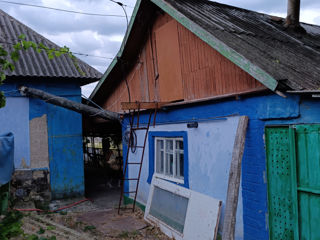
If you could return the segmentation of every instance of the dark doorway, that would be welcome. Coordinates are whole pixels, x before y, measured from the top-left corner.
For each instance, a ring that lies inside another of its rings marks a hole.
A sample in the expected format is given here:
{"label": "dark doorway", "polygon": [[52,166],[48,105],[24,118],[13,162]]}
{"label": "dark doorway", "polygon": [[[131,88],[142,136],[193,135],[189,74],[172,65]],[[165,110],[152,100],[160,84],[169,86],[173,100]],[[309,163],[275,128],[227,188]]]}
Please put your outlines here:
{"label": "dark doorway", "polygon": [[121,125],[116,123],[102,122],[89,119],[84,119],[83,144],[84,169],[85,181],[85,193],[86,197],[95,201],[97,205],[103,208],[112,208],[116,206],[119,200],[121,191],[120,184],[120,180],[122,176],[123,169],[122,146]]}

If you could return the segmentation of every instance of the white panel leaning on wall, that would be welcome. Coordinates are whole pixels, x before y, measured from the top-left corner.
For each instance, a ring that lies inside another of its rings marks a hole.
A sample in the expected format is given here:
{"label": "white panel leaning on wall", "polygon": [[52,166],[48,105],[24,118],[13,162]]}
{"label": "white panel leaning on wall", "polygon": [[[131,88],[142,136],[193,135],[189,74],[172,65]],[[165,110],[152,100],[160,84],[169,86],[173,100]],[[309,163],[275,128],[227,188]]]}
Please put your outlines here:
{"label": "white panel leaning on wall", "polygon": [[161,231],[171,238],[178,240],[192,240],[196,239],[209,240],[216,239],[222,201],[213,198],[188,189],[158,178],[157,177],[153,177],[147,205],[145,213],[145,220],[152,224],[160,227]]}

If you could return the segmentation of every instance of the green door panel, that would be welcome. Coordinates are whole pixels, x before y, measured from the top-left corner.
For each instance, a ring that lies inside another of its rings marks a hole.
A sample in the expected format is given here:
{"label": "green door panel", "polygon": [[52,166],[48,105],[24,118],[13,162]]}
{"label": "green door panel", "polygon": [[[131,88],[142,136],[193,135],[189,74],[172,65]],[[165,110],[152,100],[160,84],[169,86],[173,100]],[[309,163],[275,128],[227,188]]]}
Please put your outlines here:
{"label": "green door panel", "polygon": [[296,125],[296,142],[297,164],[298,187],[307,187],[316,189],[320,189],[320,144],[320,125]]}
{"label": "green door panel", "polygon": [[303,192],[299,191],[299,224],[300,240],[320,240],[320,218],[319,220],[320,214],[320,199],[319,195],[309,194],[311,193]]}
{"label": "green door panel", "polygon": [[296,142],[297,173],[299,208],[299,224],[300,240],[320,240],[320,125],[297,125],[295,138]]}
{"label": "green door panel", "polygon": [[267,167],[268,189],[269,220],[270,239],[293,240],[295,233],[295,208],[294,210],[295,203],[293,197],[294,194],[292,190],[292,164],[290,164],[290,154],[289,127],[278,127],[276,128],[266,128],[265,133],[265,138],[267,153]]}

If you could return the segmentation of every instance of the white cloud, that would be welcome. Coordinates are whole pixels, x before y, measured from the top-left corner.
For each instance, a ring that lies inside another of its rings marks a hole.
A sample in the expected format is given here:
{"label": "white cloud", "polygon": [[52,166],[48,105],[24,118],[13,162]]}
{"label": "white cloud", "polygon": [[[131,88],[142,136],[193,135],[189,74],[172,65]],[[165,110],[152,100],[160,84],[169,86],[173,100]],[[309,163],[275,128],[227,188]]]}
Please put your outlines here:
{"label": "white cloud", "polygon": [[302,9],[300,13],[300,18],[302,22],[313,24],[319,24],[320,26],[320,7],[318,8],[312,8]]}

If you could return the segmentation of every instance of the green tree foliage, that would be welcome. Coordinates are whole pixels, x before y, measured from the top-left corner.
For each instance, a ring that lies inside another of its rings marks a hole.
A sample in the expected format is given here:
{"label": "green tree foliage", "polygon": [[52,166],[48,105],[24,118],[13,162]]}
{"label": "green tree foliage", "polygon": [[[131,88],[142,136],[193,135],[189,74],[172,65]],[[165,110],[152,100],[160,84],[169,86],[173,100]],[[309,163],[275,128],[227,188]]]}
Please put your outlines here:
{"label": "green tree foliage", "polygon": [[[0,47],[0,86],[6,78],[5,71],[14,71],[15,67],[14,63],[19,60],[19,55],[20,51],[26,51],[31,48],[38,53],[45,52],[50,60],[56,57],[59,57],[63,55],[66,55],[70,57],[80,74],[85,74],[81,70],[77,62],[77,60],[68,47],[64,46],[65,47],[57,49],[53,48],[50,48],[41,43],[37,43],[30,41],[25,40],[25,35],[20,35],[19,40],[13,47],[13,51],[9,53],[4,48],[1,44]],[[5,100],[4,93],[0,90],[0,108],[5,106]]]}

